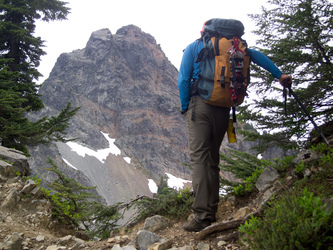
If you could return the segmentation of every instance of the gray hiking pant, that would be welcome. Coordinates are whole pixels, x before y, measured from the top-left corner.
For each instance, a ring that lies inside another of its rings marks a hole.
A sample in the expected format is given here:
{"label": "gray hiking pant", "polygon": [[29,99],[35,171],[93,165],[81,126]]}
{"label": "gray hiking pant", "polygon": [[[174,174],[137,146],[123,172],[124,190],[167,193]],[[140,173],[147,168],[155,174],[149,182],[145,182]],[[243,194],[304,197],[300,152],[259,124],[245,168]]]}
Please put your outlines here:
{"label": "gray hiking pant", "polygon": [[195,198],[192,208],[197,220],[202,220],[206,219],[215,220],[215,214],[217,211],[219,200],[219,149],[228,126],[230,108],[219,107],[206,104],[198,95],[191,98],[188,111],[185,113],[186,119],[186,123],[189,135],[189,147],[190,163],[192,170],[192,182]]}

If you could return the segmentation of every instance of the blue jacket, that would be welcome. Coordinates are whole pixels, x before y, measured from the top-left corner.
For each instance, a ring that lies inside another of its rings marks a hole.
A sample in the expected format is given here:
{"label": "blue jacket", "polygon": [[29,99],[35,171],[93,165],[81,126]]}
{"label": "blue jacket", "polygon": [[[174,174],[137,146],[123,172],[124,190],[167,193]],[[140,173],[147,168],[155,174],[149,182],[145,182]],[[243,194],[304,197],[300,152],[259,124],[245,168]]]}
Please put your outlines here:
{"label": "blue jacket", "polygon": [[[201,71],[200,63],[195,63],[196,58],[203,47],[203,42],[198,40],[187,46],[184,52],[180,67],[178,78],[178,85],[180,97],[181,107],[182,110],[186,110],[188,107],[190,99],[190,86],[193,82],[192,79],[194,80],[198,79]],[[278,79],[282,73],[276,66],[267,56],[262,53],[258,51],[253,49],[249,49],[251,58],[251,62],[253,62],[270,72],[273,76]]]}

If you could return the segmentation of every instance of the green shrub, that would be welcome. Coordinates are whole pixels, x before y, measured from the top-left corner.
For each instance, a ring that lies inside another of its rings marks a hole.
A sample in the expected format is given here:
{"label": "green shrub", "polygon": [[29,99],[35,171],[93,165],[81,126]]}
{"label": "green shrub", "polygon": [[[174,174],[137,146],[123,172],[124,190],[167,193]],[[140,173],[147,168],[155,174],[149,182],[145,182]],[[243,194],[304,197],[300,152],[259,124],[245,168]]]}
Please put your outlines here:
{"label": "green shrub", "polygon": [[319,153],[320,154],[320,158],[316,161],[315,162],[307,163],[303,162],[303,161],[295,166],[295,171],[298,173],[302,172],[310,166],[315,166],[319,167],[324,171],[321,171],[322,177],[325,178],[329,178],[333,176],[333,170],[332,172],[333,164],[333,148],[323,143],[320,143],[316,145],[311,147],[311,150]]}
{"label": "green shrub", "polygon": [[191,209],[194,198],[193,193],[187,188],[183,190],[179,191],[171,188],[164,188],[158,193],[154,199],[147,197],[141,200],[136,201],[134,206],[139,210],[140,216],[136,219],[138,220],[154,215],[161,215],[172,218],[176,218],[187,217],[191,213]]}
{"label": "green shrub", "polygon": [[258,179],[260,175],[263,171],[264,169],[260,168],[262,169],[257,169],[257,170],[253,172],[251,176],[247,177],[243,183],[238,185],[239,186],[234,187],[235,194],[239,196],[241,196],[252,191],[253,190]]}
{"label": "green shrub", "polygon": [[28,176],[27,179],[28,181],[30,179],[34,181],[38,187],[42,184],[41,183],[42,179],[38,178],[38,175],[37,175],[33,177]]}
{"label": "green shrub", "polygon": [[333,247],[333,213],[332,209],[325,209],[326,205],[322,203],[321,198],[315,196],[305,188],[301,196],[292,195],[286,196],[278,200],[271,202],[271,208],[265,210],[264,218],[257,218],[253,217],[244,224],[240,226],[239,230],[241,234],[241,241],[247,243],[251,249],[328,249]]}
{"label": "green shrub", "polygon": [[277,170],[277,171],[282,172],[283,172],[290,167],[293,166],[292,160],[296,157],[292,155],[293,156],[286,156],[282,158],[275,159],[271,161],[271,166]]}
{"label": "green shrub", "polygon": [[229,149],[227,154],[220,154],[220,158],[221,162],[220,165],[220,169],[226,171],[230,172],[234,174],[235,178],[244,180],[249,177],[256,171],[259,169],[264,168],[268,163],[267,161],[261,160],[259,159],[255,156],[248,153],[236,150]]}
{"label": "green shrub", "polygon": [[234,187],[234,191],[237,196],[243,196],[245,193],[245,188],[244,186],[246,185],[242,184],[237,185],[239,186]]}
{"label": "green shrub", "polygon": [[48,162],[51,166],[51,167],[45,169],[54,173],[55,173],[58,178],[48,185],[51,190],[49,192],[43,189],[44,194],[51,200],[52,208],[52,213],[53,217],[58,219],[60,222],[72,225],[77,226],[81,223],[88,220],[92,212],[94,207],[99,204],[98,200],[100,197],[94,194],[93,189],[94,191],[95,187],[86,187],[82,185],[76,180],[67,178],[66,176],[49,157]]}
{"label": "green shrub", "polygon": [[333,148],[323,143],[321,143],[311,148],[321,154],[321,156],[318,162],[318,166],[322,168],[323,171],[321,171],[322,178],[332,178],[333,176]]}
{"label": "green shrub", "polygon": [[296,173],[300,173],[307,169],[308,167],[308,165],[302,161],[302,162],[296,165],[295,168]]}
{"label": "green shrub", "polygon": [[86,232],[92,238],[96,236],[99,238],[106,239],[110,237],[110,232],[115,229],[119,227],[118,222],[121,218],[122,220],[123,216],[119,211],[119,207],[120,207],[122,203],[117,203],[117,204],[109,206],[105,206],[101,204],[96,205],[93,209],[91,216],[89,217],[89,221],[88,221],[84,224],[88,225],[90,225],[89,229],[91,230]]}

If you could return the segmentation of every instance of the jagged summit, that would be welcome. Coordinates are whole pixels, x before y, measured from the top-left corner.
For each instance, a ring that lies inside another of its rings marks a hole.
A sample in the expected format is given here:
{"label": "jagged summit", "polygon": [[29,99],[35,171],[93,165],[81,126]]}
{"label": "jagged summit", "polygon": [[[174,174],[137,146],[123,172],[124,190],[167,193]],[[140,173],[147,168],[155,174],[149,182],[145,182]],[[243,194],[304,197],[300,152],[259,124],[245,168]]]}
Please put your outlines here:
{"label": "jagged summit", "polygon": [[138,27],[134,25],[127,25],[129,26],[125,26],[117,30],[116,35],[121,35],[132,38],[133,39],[137,38],[138,39],[143,39],[152,44],[155,44],[156,46],[156,41],[154,37],[149,34],[144,32]]}
{"label": "jagged summit", "polygon": [[98,40],[108,41],[112,42],[112,34],[110,30],[106,28],[105,28],[103,29],[102,29],[92,32],[91,36],[88,42],[86,47],[90,47],[91,45],[90,43],[95,40],[100,39]]}

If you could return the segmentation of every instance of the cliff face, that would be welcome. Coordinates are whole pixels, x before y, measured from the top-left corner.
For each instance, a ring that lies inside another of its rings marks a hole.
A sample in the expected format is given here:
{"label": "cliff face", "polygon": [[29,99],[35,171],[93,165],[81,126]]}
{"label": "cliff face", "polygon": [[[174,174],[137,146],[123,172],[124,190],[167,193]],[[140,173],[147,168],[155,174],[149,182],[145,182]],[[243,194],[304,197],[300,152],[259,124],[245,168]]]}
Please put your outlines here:
{"label": "cliff face", "polygon": [[179,112],[179,102],[177,82],[177,71],[166,58],[156,43],[153,37],[144,33],[138,28],[134,26],[128,26],[121,29],[113,36],[107,28],[93,33],[85,49],[75,51],[69,54],[62,54],[58,60],[50,76],[41,89],[44,102],[48,107],[57,108],[63,107],[69,100],[75,106],[81,106],[81,110],[71,126],[70,136],[78,137],[86,144],[94,148],[104,147],[101,141],[102,136],[99,131],[109,134],[111,138],[116,138],[115,144],[129,157],[148,171],[154,179],[169,171],[175,174],[182,168],[182,161],[186,161],[185,153],[187,140],[184,121]]}
{"label": "cliff face", "polygon": [[[131,25],[120,29],[114,35],[107,29],[103,29],[93,32],[85,48],[60,55],[49,77],[40,88],[40,93],[46,107],[39,116],[56,114],[71,101],[73,107],[81,107],[80,111],[71,121],[68,137],[73,138],[78,138],[77,143],[95,151],[108,148],[108,142],[101,132],[108,134],[110,138],[116,139],[114,143],[121,151],[122,156],[131,158],[131,167],[138,169],[146,176],[146,189],[144,193],[149,193],[147,177],[157,181],[167,173],[183,178],[190,178],[190,171],[182,162],[188,162],[187,147],[187,133],[184,119],[179,112],[179,100],[177,82],[178,73],[176,68],[170,63],[152,36],[141,31],[138,27]],[[98,175],[97,168],[111,169],[129,167],[127,162],[116,163],[109,157],[102,163],[87,156],[79,156],[66,145],[57,142],[57,148],[52,154],[60,153],[57,158],[64,158],[72,165],[88,175],[90,180],[98,180],[93,175]],[[33,159],[30,164],[34,166],[39,166],[37,158],[41,159],[42,150],[47,150],[40,147],[32,150]],[[112,171],[104,175],[111,175],[113,180],[120,177]],[[94,171],[88,170],[94,166]]]}

